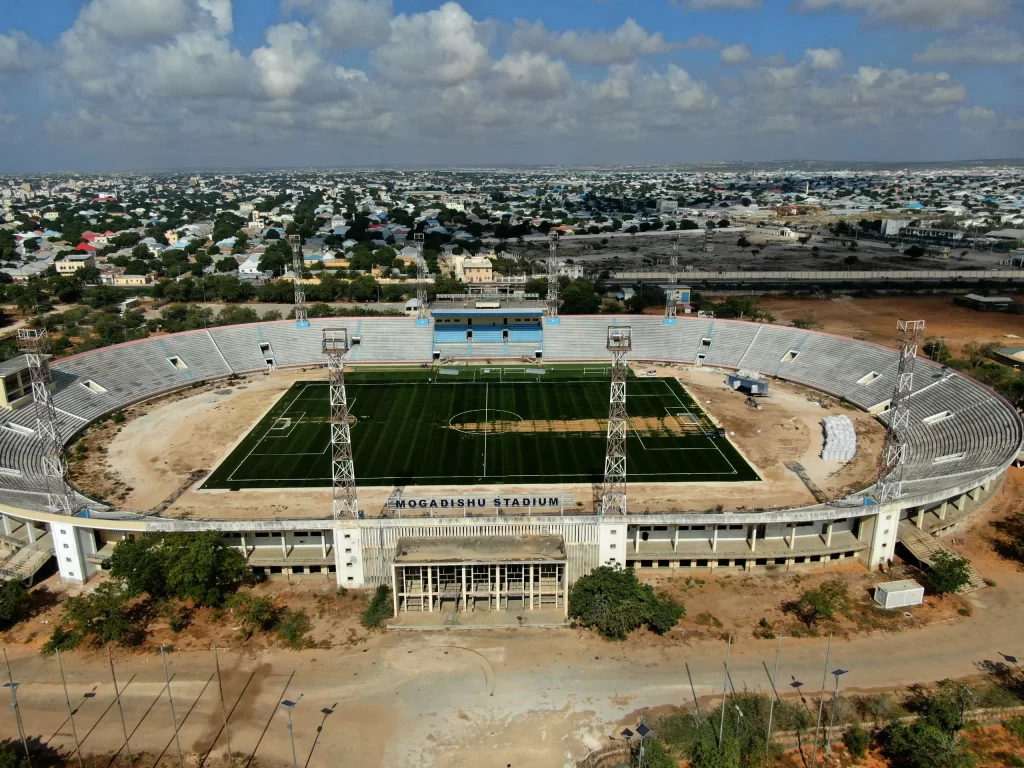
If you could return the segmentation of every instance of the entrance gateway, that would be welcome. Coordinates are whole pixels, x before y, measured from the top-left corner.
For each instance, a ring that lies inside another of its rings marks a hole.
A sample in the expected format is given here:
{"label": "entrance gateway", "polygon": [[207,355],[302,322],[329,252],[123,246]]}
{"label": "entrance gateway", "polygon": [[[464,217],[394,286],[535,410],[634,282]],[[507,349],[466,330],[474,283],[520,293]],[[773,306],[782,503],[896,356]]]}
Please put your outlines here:
{"label": "entrance gateway", "polygon": [[494,612],[518,613],[540,611],[563,620],[567,615],[568,605],[565,543],[560,535],[524,535],[520,536],[455,537],[451,538],[416,537],[398,539],[392,573],[395,616],[411,612],[426,614]]}

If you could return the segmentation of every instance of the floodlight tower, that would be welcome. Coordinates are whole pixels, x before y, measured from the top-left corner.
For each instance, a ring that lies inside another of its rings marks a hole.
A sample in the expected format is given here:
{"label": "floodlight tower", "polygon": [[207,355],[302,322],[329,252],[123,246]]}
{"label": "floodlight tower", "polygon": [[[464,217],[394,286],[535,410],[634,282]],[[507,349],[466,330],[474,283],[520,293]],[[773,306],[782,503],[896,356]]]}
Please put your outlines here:
{"label": "floodlight tower", "polygon": [[427,289],[426,285],[427,279],[427,266],[424,254],[424,233],[418,232],[414,234],[414,241],[418,252],[416,265],[417,277],[417,289],[418,313],[416,323],[417,326],[424,326],[429,325],[429,320],[427,314]]}
{"label": "floodlight tower", "polygon": [[17,330],[18,347],[24,352],[28,363],[36,422],[36,434],[43,450],[42,462],[47,494],[47,508],[56,514],[75,515],[81,507],[68,478],[68,470],[63,440],[55,407],[49,389],[52,382],[52,377],[45,351],[47,347],[47,335],[45,330],[23,329]]}
{"label": "floodlight tower", "polygon": [[672,240],[672,251],[670,257],[670,281],[673,285],[678,282],[678,258],[679,236],[675,235]]}
{"label": "floodlight tower", "polygon": [[558,271],[557,254],[558,232],[549,232],[549,255],[547,261],[547,324],[560,324],[558,314],[559,305],[558,290]]}
{"label": "floodlight tower", "polygon": [[626,391],[627,367],[626,356],[631,350],[631,328],[627,326],[609,326],[607,330],[606,347],[612,355],[612,374],[602,497],[601,514],[626,514],[626,446],[627,424]]}
{"label": "floodlight tower", "polygon": [[294,296],[294,311],[297,328],[310,328],[303,286],[301,280],[304,263],[302,254],[301,239],[300,235],[289,235],[289,242],[292,252],[292,261]]}
{"label": "floodlight tower", "polygon": [[906,443],[910,412],[910,397],[913,390],[913,374],[918,348],[924,336],[925,320],[898,320],[897,325],[897,341],[900,347],[900,357],[894,390],[888,411],[889,417],[879,467],[875,496],[878,504],[901,499],[903,492],[903,476],[907,450]]}
{"label": "floodlight tower", "polygon": [[343,328],[323,329],[322,342],[322,351],[327,359],[330,389],[330,432],[332,463],[332,510],[335,520],[344,517],[358,518],[358,504],[346,392],[344,380],[344,356],[349,350],[347,330]]}

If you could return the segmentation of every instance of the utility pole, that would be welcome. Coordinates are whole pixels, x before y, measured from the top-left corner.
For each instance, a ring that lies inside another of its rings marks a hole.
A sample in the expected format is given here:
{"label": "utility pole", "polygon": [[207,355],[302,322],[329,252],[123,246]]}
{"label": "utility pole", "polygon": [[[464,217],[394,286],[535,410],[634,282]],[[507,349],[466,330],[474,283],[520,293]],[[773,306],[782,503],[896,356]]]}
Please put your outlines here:
{"label": "utility pole", "polygon": [[2,687],[10,688],[12,699],[11,707],[15,713],[17,727],[19,735],[23,748],[28,768],[31,768],[31,758],[25,734],[16,691],[19,684],[14,682],[8,657],[4,647],[3,651],[5,664],[9,680],[9,682]]}
{"label": "utility pole", "polygon": [[166,661],[165,647],[160,645],[160,653],[164,671],[169,704],[178,756],[179,768],[183,768],[183,761],[178,728],[171,690],[171,684]]}
{"label": "utility pole", "polygon": [[83,763],[79,739],[78,738],[77,729],[74,720],[74,712],[70,700],[67,688],[65,675],[59,648],[56,648],[56,654],[62,681],[63,690],[65,697],[76,747],[76,754],[79,768],[84,768]]}
{"label": "utility pole", "polygon": [[228,727],[228,717],[225,704],[223,687],[217,647],[214,644],[213,651],[214,649],[215,662],[220,698],[220,704],[222,712],[223,725],[224,727],[228,761],[229,765],[231,760],[231,748],[230,737]]}
{"label": "utility pole", "polygon": [[823,679],[819,701],[819,708],[818,717],[816,723],[812,756],[812,764],[816,764],[816,757],[818,749],[819,733],[823,715],[823,710],[824,698],[830,658],[832,639],[833,635],[830,632],[823,674]]}
{"label": "utility pole", "polygon": [[129,738],[124,716],[123,707],[121,702],[120,693],[117,682],[110,648],[108,645],[107,649],[108,653],[108,657],[115,694],[116,701],[121,719],[124,738],[125,748],[129,763],[129,768],[133,768],[133,760],[129,743]]}

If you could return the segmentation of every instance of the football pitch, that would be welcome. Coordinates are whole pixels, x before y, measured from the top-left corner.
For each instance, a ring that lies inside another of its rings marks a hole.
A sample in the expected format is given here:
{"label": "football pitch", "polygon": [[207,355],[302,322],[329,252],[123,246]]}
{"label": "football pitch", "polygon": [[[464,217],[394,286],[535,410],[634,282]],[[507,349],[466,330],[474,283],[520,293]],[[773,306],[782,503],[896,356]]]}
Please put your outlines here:
{"label": "football pitch", "polygon": [[[359,370],[345,372],[357,483],[361,486],[590,483],[602,480],[611,373],[607,367],[548,368],[542,376],[518,366],[444,369]],[[712,437],[715,427],[676,379],[630,377],[627,387],[628,428],[627,465],[630,482],[690,482],[758,480],[758,476],[725,437]],[[201,486],[208,489],[328,487],[331,475],[328,386],[325,380],[295,383]]]}

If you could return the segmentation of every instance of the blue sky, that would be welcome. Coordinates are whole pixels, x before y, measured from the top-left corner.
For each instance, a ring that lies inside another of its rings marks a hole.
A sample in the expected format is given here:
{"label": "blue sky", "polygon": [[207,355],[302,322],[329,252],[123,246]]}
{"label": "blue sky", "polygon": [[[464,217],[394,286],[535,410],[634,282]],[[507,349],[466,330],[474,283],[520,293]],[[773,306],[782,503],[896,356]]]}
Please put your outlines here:
{"label": "blue sky", "polygon": [[397,164],[640,163],[806,159],[821,160],[935,161],[1024,156],[1024,10],[1016,0],[527,0],[517,2],[386,0],[43,0],[6,4],[0,24],[0,172]]}

